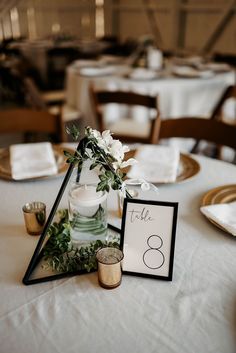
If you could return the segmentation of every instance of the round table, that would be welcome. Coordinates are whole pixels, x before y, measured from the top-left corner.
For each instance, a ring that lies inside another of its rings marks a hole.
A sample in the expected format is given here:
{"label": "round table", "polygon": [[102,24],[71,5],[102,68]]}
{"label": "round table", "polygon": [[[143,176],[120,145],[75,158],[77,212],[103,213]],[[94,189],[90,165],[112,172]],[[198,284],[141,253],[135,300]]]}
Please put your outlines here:
{"label": "round table", "polygon": [[[85,122],[83,123],[96,128],[96,124],[89,94],[89,85],[92,84],[98,89],[132,91],[143,94],[158,96],[158,102],[160,109],[161,118],[174,118],[188,116],[208,117],[227,86],[235,84],[235,73],[233,70],[225,73],[219,73],[207,78],[183,78],[174,76],[167,72],[164,76],[149,80],[141,80],[129,79],[123,75],[130,69],[123,65],[113,66],[114,70],[113,74],[105,75],[92,76],[84,76],[80,74],[80,67],[75,63],[67,66],[66,75],[66,100],[68,105],[82,112]],[[111,115],[116,119],[117,112],[111,107],[105,114],[106,120],[112,120]],[[138,114],[136,109],[135,114]]]}
{"label": "round table", "polygon": [[[236,323],[235,319],[236,301],[236,245],[235,238],[225,233],[210,223],[199,211],[202,197],[210,189],[220,185],[236,183],[236,166],[203,157],[195,157],[201,165],[200,173],[192,179],[182,183],[160,186],[157,200],[179,202],[173,278],[172,282],[123,275],[121,286],[113,290],[105,290],[98,285],[97,274],[93,273],[25,287],[21,282],[39,237],[27,235],[24,226],[22,207],[28,201],[39,200],[46,203],[48,211],[51,208],[63,179],[62,177],[33,181],[12,182],[0,180],[1,205],[0,220],[1,227],[0,244],[1,253],[0,330],[1,352],[30,353],[40,351],[45,353],[60,352],[111,352],[116,353],[141,352],[181,353],[215,352],[234,353],[236,345]],[[111,194],[109,200],[110,211],[117,209],[116,195]],[[66,193],[60,206],[67,206]]]}

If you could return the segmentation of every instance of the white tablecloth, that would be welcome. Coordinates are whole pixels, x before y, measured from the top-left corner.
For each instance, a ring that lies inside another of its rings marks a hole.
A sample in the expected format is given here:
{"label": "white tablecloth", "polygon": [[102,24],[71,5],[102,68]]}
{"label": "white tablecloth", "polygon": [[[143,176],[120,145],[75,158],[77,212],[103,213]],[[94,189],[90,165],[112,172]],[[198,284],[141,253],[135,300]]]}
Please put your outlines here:
{"label": "white tablecloth", "polygon": [[90,99],[88,92],[89,85],[92,83],[98,89],[105,89],[131,91],[143,94],[147,94],[159,97],[159,105],[162,118],[168,117],[199,116],[208,117],[226,87],[235,83],[235,72],[231,71],[226,73],[216,74],[210,78],[181,78],[168,75],[161,78],[150,80],[133,80],[125,78],[117,74],[127,72],[127,68],[119,66],[114,70],[117,75],[111,75],[95,77],[91,77],[81,76],[79,72],[79,68],[73,64],[67,67],[66,82],[66,91],[67,103],[72,107],[81,111],[85,119],[85,125],[96,126]]}
{"label": "white tablecloth", "polygon": [[[201,165],[201,171],[194,179],[178,184],[161,186],[158,200],[179,201],[179,210],[175,251],[174,274],[172,282],[144,278],[124,276],[120,287],[113,290],[105,290],[98,286],[96,273],[29,286],[24,286],[21,281],[39,237],[26,235],[21,207],[25,202],[36,200],[45,202],[49,211],[54,201],[62,181],[62,177],[32,182],[11,182],[0,180],[1,207],[0,216],[1,231],[0,238],[0,282],[0,353],[28,353],[37,352],[52,353],[73,352],[90,353],[94,352],[113,353],[147,352],[174,353],[236,353],[236,323],[235,319],[236,301],[236,239],[227,235],[207,221],[199,211],[201,199],[205,192],[214,187],[225,184],[236,183],[236,166],[202,157],[196,157]],[[117,203],[111,194],[109,202],[111,210]]]}

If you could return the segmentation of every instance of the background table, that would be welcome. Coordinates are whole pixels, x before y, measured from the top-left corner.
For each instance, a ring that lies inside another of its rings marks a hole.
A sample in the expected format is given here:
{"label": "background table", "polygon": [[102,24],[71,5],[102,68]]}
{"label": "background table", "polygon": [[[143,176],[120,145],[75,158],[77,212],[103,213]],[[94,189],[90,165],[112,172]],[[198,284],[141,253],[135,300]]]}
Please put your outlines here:
{"label": "background table", "polygon": [[163,118],[168,117],[199,116],[208,117],[220,97],[227,86],[235,84],[235,72],[231,71],[226,73],[216,74],[212,77],[208,78],[185,78],[175,77],[168,74],[166,76],[150,80],[138,80],[123,78],[122,73],[127,72],[127,68],[121,65],[114,68],[114,75],[92,77],[81,76],[77,65],[73,64],[67,67],[66,76],[66,94],[67,104],[75,109],[81,111],[85,119],[85,125],[96,126],[91,105],[91,101],[89,95],[89,86],[91,83],[98,89],[105,89],[131,91],[143,94],[147,94],[155,96],[158,95],[161,117]]}
{"label": "background table", "polygon": [[[98,286],[96,273],[25,287],[21,281],[39,237],[28,236],[25,232],[21,207],[27,201],[40,200],[46,203],[49,210],[52,205],[62,181],[61,177],[52,179],[29,182],[11,182],[0,180],[1,207],[0,216],[1,229],[0,234],[0,278],[1,282],[0,299],[0,351],[4,353],[58,352],[108,352],[119,353],[138,352],[215,353],[235,353],[236,339],[236,239],[226,234],[214,226],[200,214],[199,208],[202,196],[211,188],[221,185],[235,183],[236,177],[236,167],[226,163],[201,157],[195,157],[201,163],[201,171],[194,179],[178,184],[160,186],[158,200],[179,201],[179,210],[177,230],[173,282],[168,282],[152,279],[124,276],[120,287],[109,291]],[[114,209],[117,204],[114,193],[109,200],[110,209]],[[66,199],[62,202],[66,205]]]}

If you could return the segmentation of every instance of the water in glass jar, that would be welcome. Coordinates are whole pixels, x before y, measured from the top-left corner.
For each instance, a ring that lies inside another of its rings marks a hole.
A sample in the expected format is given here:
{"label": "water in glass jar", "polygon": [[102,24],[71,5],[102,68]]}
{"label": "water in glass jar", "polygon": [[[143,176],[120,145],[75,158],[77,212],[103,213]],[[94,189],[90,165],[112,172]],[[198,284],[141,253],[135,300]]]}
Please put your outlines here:
{"label": "water in glass jar", "polygon": [[92,184],[78,184],[73,186],[69,192],[69,218],[71,226],[71,239],[74,245],[85,245],[93,241],[100,240],[105,240],[107,231],[107,193],[103,191],[96,192],[96,185]]}

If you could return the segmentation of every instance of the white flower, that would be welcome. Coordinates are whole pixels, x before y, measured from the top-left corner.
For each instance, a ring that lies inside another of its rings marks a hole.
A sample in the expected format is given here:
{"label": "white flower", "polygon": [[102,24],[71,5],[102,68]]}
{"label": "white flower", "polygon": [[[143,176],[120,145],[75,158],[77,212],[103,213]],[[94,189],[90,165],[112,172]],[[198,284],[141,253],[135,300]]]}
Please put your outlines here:
{"label": "white flower", "polygon": [[124,168],[128,166],[131,166],[137,163],[137,160],[133,159],[135,158],[131,158],[126,161],[124,161],[120,164],[120,168]]}
{"label": "white flower", "polygon": [[97,140],[97,145],[107,153],[109,153],[109,151],[108,147],[102,137],[98,137]]}
{"label": "white flower", "polygon": [[123,152],[125,153],[130,151],[130,148],[126,145],[124,145],[123,148]]}
{"label": "white flower", "polygon": [[109,153],[110,147],[110,145],[113,143],[113,139],[111,135],[110,130],[105,130],[104,132],[103,130],[101,137],[98,137],[97,140],[98,142],[98,146],[103,149],[106,153]]}
{"label": "white flower", "polygon": [[120,164],[117,162],[113,162],[112,164],[112,168],[113,167],[115,171],[120,168]]}
{"label": "white flower", "polygon": [[110,146],[112,144],[113,140],[113,138],[112,138],[110,130],[106,130],[102,132],[102,137],[107,146]]}
{"label": "white flower", "polygon": [[90,132],[90,136],[94,137],[96,139],[97,143],[97,145],[107,153],[109,153],[110,147],[110,146],[113,142],[113,139],[111,135],[110,130],[106,130],[102,132],[102,134],[98,131],[94,129],[91,129]]}
{"label": "white flower", "polygon": [[122,161],[124,157],[124,153],[122,143],[118,140],[113,140],[113,141],[110,147],[109,153],[119,162],[121,162]]}
{"label": "white flower", "polygon": [[94,129],[91,129],[89,132],[89,134],[93,136],[93,137],[97,139],[101,137],[101,133],[98,131]]}
{"label": "white flower", "polygon": [[[99,131],[90,128],[89,132],[89,136],[91,136],[96,139],[96,142],[98,146],[99,147],[106,153],[111,155],[115,160],[112,164],[113,167],[116,172],[118,169],[127,167],[136,163],[136,160],[133,158],[131,158],[127,161],[123,161],[126,152],[129,152],[130,148],[126,145],[123,146],[121,142],[118,140],[113,139],[112,135],[110,131],[111,130],[106,130],[101,133]],[[86,154],[89,156],[89,153]]]}
{"label": "white flower", "polygon": [[92,160],[93,159],[93,155],[91,149],[87,148],[85,150],[86,154],[88,157],[89,158]]}
{"label": "white flower", "polygon": [[148,182],[144,181],[143,181],[141,185],[142,192],[143,191],[148,191],[150,188],[150,184]]}

